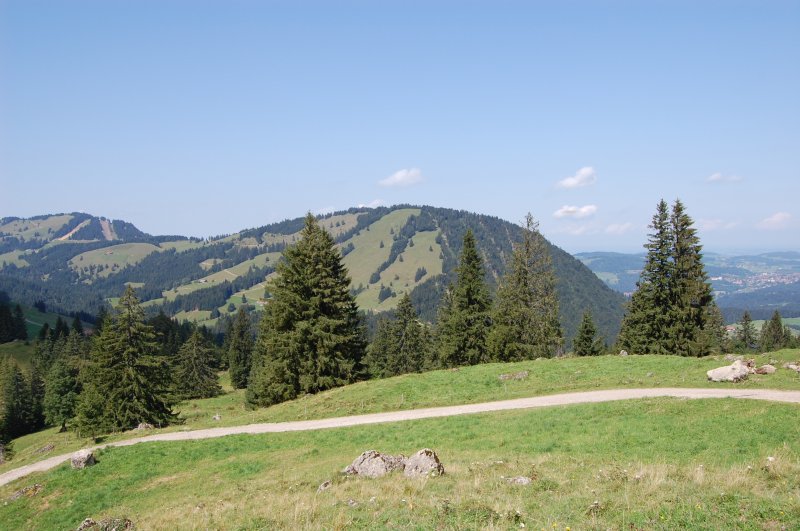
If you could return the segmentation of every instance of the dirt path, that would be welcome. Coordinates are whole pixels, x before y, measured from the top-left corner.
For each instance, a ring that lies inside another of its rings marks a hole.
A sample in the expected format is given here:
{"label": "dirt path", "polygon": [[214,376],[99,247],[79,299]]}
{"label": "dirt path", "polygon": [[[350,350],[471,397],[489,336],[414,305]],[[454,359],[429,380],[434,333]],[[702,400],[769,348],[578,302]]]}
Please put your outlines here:
{"label": "dirt path", "polygon": [[[800,404],[800,391],[782,391],[762,389],[737,389],[651,388],[647,389],[624,389],[569,393],[492,402],[380,413],[315,420],[255,424],[156,434],[92,447],[89,449],[96,450],[112,446],[117,447],[128,446],[145,442],[196,440],[239,434],[257,434],[324,429],[479,413],[587,403],[593,403],[640,398],[671,397],[690,399],[725,398],[751,399],[795,403]],[[56,456],[0,474],[0,486],[34,472],[49,470],[70,459],[71,453]]]}

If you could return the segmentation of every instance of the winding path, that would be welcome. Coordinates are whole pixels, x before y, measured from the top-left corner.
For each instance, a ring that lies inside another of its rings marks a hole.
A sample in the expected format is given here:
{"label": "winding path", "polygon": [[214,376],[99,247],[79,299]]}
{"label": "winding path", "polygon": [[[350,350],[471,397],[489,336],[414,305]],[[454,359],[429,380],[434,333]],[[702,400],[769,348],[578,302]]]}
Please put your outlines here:
{"label": "winding path", "polygon": [[[314,420],[253,424],[237,426],[163,433],[94,446],[88,449],[96,450],[108,447],[123,447],[146,442],[196,440],[239,434],[257,434],[325,429],[478,413],[588,403],[594,403],[641,398],[670,397],[689,399],[727,398],[751,399],[793,403],[800,403],[800,391],[782,391],[762,389],[662,388],[623,389],[568,393],[474,404],[418,409]],[[0,486],[32,473],[49,470],[70,459],[72,453],[52,457],[0,474]]]}

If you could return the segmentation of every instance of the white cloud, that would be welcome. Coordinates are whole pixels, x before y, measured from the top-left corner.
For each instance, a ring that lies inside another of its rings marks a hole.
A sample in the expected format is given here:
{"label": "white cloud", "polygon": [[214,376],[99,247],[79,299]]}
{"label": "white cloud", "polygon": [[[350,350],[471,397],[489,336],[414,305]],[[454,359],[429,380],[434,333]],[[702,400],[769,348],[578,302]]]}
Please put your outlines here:
{"label": "white cloud", "polygon": [[699,229],[707,232],[719,230],[728,230],[737,227],[740,223],[733,221],[727,221],[720,219],[700,219],[697,223]]}
{"label": "white cloud", "polygon": [[557,218],[571,217],[572,218],[584,218],[593,215],[597,210],[597,205],[587,205],[579,207],[577,206],[570,206],[564,205],[552,215]]}
{"label": "white cloud", "polygon": [[375,199],[375,200],[369,202],[365,204],[360,204],[359,203],[358,208],[375,208],[383,205],[384,204],[383,200],[379,199]]}
{"label": "white cloud", "polygon": [[626,233],[633,229],[633,224],[628,222],[624,223],[616,223],[608,225],[605,229],[605,233],[615,235],[621,235]]}
{"label": "white cloud", "polygon": [[597,179],[595,170],[591,167],[581,167],[574,176],[564,178],[557,183],[557,187],[570,189],[583,187],[591,185],[595,183]]}
{"label": "white cloud", "polygon": [[416,168],[412,168],[408,169],[401,169],[388,177],[379,181],[378,184],[384,187],[403,187],[416,184],[422,181],[423,177],[420,169]]}
{"label": "white cloud", "polygon": [[784,212],[778,212],[760,222],[759,222],[757,226],[762,229],[774,230],[786,228],[792,218],[791,214]]}
{"label": "white cloud", "polygon": [[707,177],[707,182],[715,183],[734,182],[738,182],[742,180],[741,176],[731,175],[725,175],[719,172],[717,172]]}

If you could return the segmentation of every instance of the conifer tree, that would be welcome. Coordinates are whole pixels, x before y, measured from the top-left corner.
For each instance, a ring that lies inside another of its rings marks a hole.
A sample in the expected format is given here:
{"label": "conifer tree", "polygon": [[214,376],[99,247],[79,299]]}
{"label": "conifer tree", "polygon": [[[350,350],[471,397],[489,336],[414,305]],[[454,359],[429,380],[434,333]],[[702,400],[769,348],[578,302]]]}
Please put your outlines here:
{"label": "conifer tree", "polygon": [[283,259],[277,266],[277,275],[268,288],[273,297],[266,305],[253,355],[252,367],[246,395],[247,403],[252,406],[265,406],[291,399],[302,393],[314,393],[353,382],[361,376],[363,358],[365,349],[364,332],[354,298],[350,292],[350,280],[339,253],[332,238],[317,222],[313,215],[308,214],[298,243],[284,250]]}
{"label": "conifer tree", "polygon": [[746,350],[755,349],[757,342],[757,332],[751,318],[749,311],[745,311],[743,314],[736,332],[737,343],[738,347]]}
{"label": "conifer tree", "polygon": [[229,335],[227,352],[228,356],[230,376],[232,386],[237,389],[243,389],[247,387],[251,368],[251,359],[253,347],[253,340],[250,328],[250,321],[249,317],[243,308],[239,308],[234,321]]}
{"label": "conifer tree", "polygon": [[122,429],[130,429],[143,422],[163,426],[175,420],[176,416],[171,409],[173,401],[170,395],[170,379],[169,370],[164,360],[157,356],[158,348],[152,328],[144,322],[144,314],[133,289],[128,287],[119,302],[116,314],[110,319],[106,320],[93,348],[90,381],[86,386],[88,391],[81,394],[79,403],[87,401],[83,406],[79,406],[79,411],[88,415],[100,414],[96,401],[98,395],[106,401],[102,413],[103,418],[95,421],[90,418],[81,420],[83,427]]}
{"label": "conifer tree", "polygon": [[442,305],[436,332],[437,347],[440,364],[445,367],[453,367],[465,365],[472,365],[488,361],[487,337],[491,324],[490,308],[491,302],[489,291],[484,278],[484,270],[472,230],[467,230],[463,242],[455,285],[450,287]]}
{"label": "conifer tree", "polygon": [[8,357],[0,362],[0,439],[10,440],[33,431],[39,427],[36,423],[34,407],[30,387],[30,382],[13,358]]}
{"label": "conifer tree", "polygon": [[375,339],[369,348],[365,361],[371,375],[382,378],[403,374],[422,371],[430,357],[430,341],[426,325],[420,322],[407,292],[400,300],[394,320],[384,319],[379,321]]}
{"label": "conifer tree", "polygon": [[785,347],[788,339],[786,336],[781,316],[778,310],[775,310],[770,320],[763,325],[760,336],[760,349],[766,352],[780,349]]}
{"label": "conifer tree", "polygon": [[719,334],[717,316],[711,288],[702,261],[701,246],[692,222],[680,200],[675,201],[670,215],[666,202],[661,199],[650,226],[653,232],[649,236],[645,264],[635,291],[629,303],[622,325],[619,341],[622,348],[638,354],[668,354],[700,356],[710,353],[711,349],[718,347]]}
{"label": "conifer tree", "polygon": [[67,424],[74,416],[79,389],[78,382],[78,372],[66,357],[58,357],[52,365],[47,375],[43,405],[45,420],[49,425],[60,426],[60,432],[66,431]]}
{"label": "conifer tree", "polygon": [[579,356],[595,356],[600,354],[603,349],[600,339],[596,337],[597,331],[596,327],[592,318],[591,312],[587,310],[583,314],[582,320],[577,332],[576,338],[573,343],[573,349],[575,354]]}
{"label": "conifer tree", "polygon": [[21,340],[27,340],[28,336],[25,316],[21,307],[19,304],[16,304],[13,312],[13,316],[14,338]]}
{"label": "conifer tree", "polygon": [[538,229],[538,224],[529,212],[526,217],[522,241],[514,246],[510,263],[498,289],[492,320],[493,326],[489,338],[492,358],[499,361],[513,361],[543,357],[551,357],[561,352],[563,339],[559,318],[559,307],[551,255],[546,242]]}
{"label": "conifer tree", "polygon": [[178,356],[175,379],[178,389],[177,395],[184,399],[208,398],[219,395],[221,391],[218,375],[213,368],[214,353],[209,341],[198,328],[180,348]]}

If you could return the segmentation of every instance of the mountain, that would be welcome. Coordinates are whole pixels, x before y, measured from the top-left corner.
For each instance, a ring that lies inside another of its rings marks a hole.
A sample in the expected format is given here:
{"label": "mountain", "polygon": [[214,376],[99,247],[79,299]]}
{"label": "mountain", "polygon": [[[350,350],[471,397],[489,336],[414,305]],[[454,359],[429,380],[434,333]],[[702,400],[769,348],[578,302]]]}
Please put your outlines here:
{"label": "mountain", "polygon": [[[768,319],[776,308],[785,317],[800,316],[800,252],[773,252],[754,255],[739,255],[731,256],[708,252],[704,256],[704,263],[715,293],[716,300],[728,322],[737,321],[745,310],[749,310],[755,319]],[[574,255],[610,287],[623,293],[634,292],[645,257],[645,254],[629,254],[600,252],[580,253]]]}
{"label": "mountain", "polygon": [[[9,218],[0,219],[0,289],[28,305],[42,300],[47,306],[65,312],[96,313],[102,305],[115,300],[129,283],[134,286],[148,310],[210,324],[244,304],[259,309],[264,304],[266,279],[272,274],[284,248],[297,241],[304,219],[298,218],[209,239],[148,235],[127,222],[91,216],[81,212],[23,219]],[[464,234],[471,228],[484,259],[487,279],[493,291],[502,275],[514,241],[520,238],[522,228],[498,218],[462,211],[434,207],[401,205],[390,207],[352,209],[319,217],[320,222],[331,234],[341,249],[359,306],[369,314],[393,310],[403,293],[409,292],[423,319],[434,322],[439,301],[449,282],[453,281]],[[623,296],[603,284],[583,263],[551,244],[560,302],[561,316],[567,338],[572,338],[585,309],[591,310],[601,332],[611,342],[616,336],[622,316]]]}

